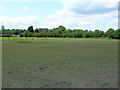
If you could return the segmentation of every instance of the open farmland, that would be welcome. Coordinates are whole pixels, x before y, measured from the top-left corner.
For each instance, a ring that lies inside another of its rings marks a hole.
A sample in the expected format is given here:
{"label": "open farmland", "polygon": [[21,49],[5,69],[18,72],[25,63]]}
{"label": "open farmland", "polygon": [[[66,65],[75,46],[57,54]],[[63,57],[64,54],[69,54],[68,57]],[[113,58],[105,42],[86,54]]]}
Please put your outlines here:
{"label": "open farmland", "polygon": [[53,38],[49,39],[41,38],[33,40],[29,38],[16,39],[14,41],[14,38],[9,39],[5,37],[2,43],[2,47],[3,51],[2,50],[3,65],[2,70],[3,68],[3,88],[56,88],[113,88],[118,87],[118,41],[116,40],[104,39],[65,39]]}

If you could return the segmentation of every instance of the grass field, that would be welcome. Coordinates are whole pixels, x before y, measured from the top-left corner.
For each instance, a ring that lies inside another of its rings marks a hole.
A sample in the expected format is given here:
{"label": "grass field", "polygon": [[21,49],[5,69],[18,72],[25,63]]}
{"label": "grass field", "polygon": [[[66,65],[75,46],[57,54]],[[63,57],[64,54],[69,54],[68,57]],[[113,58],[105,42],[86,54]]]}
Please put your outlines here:
{"label": "grass field", "polygon": [[3,88],[111,88],[118,87],[118,41],[116,40],[104,39],[71,39],[65,38],[67,39],[51,38],[47,39],[43,38],[32,40],[28,37],[27,40],[18,38],[14,40],[14,38],[9,39],[5,38],[3,38],[2,46],[3,66],[2,68],[3,72],[3,78],[2,85],[3,83]]}

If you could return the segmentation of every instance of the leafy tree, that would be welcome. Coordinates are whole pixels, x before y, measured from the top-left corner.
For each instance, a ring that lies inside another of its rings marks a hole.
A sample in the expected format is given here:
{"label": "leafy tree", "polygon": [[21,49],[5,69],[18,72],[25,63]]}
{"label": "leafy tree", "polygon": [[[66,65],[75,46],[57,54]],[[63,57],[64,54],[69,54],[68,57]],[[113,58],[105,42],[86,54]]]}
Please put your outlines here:
{"label": "leafy tree", "polygon": [[88,31],[86,31],[82,34],[82,38],[88,38],[89,34],[88,36]]}
{"label": "leafy tree", "polygon": [[1,30],[4,30],[5,28],[3,24],[1,27]]}
{"label": "leafy tree", "polygon": [[116,31],[114,29],[110,28],[109,29],[105,34],[105,36],[110,38],[114,38],[113,33]]}
{"label": "leafy tree", "polygon": [[35,29],[35,33],[38,33],[39,31],[39,29]]}
{"label": "leafy tree", "polygon": [[57,33],[61,34],[59,33],[65,33],[63,32],[67,29],[63,26],[61,24],[59,27],[55,28],[53,28],[52,32]]}
{"label": "leafy tree", "polygon": [[4,37],[9,36],[9,38],[12,34],[12,30],[8,29],[4,29],[2,32],[2,35],[3,37],[6,36]]}
{"label": "leafy tree", "polygon": [[34,33],[33,26],[28,27],[28,29],[27,30],[23,29],[11,29],[13,30],[9,29],[4,29],[4,26],[2,26],[0,32],[0,36],[7,37],[9,37],[13,35],[13,34],[18,35],[20,35],[20,37],[34,37],[32,36],[37,37],[62,37],[77,38],[92,38],[90,37],[96,38],[103,37],[107,37],[115,39],[120,39],[120,29],[115,30],[111,28],[109,28],[106,32],[98,30],[98,29],[94,31],[89,30],[88,32],[88,30],[76,29],[71,30],[73,29],[66,29],[64,26],[60,25],[59,27],[51,29],[45,28],[36,28]]}
{"label": "leafy tree", "polygon": [[20,30],[16,29],[12,29],[12,34],[18,35],[20,32]]}
{"label": "leafy tree", "polygon": [[45,33],[48,32],[48,28],[39,28],[38,31],[41,32]]}
{"label": "leafy tree", "polygon": [[59,32],[62,33],[67,29],[63,26],[61,24],[59,27]]}
{"label": "leafy tree", "polygon": [[20,32],[20,37],[32,37],[33,36],[32,32],[26,31],[21,33]]}
{"label": "leafy tree", "polygon": [[120,29],[117,29],[113,34],[113,38],[116,39],[120,39]]}
{"label": "leafy tree", "polygon": [[34,33],[33,26],[29,26],[31,27],[28,27],[28,31]]}

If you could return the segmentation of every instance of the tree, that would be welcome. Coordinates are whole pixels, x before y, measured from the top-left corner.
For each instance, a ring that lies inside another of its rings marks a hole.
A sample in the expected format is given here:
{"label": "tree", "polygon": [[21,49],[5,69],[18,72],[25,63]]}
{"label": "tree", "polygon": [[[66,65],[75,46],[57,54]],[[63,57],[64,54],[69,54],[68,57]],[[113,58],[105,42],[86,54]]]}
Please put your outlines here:
{"label": "tree", "polygon": [[59,27],[59,31],[62,33],[67,29],[63,26],[61,24]]}
{"label": "tree", "polygon": [[116,31],[114,29],[110,28],[109,28],[107,32],[106,31],[105,36],[110,38],[114,38],[113,33]]}
{"label": "tree", "polygon": [[39,28],[39,32],[43,32],[44,33],[48,32],[48,28]]}
{"label": "tree", "polygon": [[31,27],[28,27],[28,31],[34,33],[33,26],[29,26]]}
{"label": "tree", "polygon": [[113,34],[113,38],[116,39],[120,39],[120,29],[117,29]]}
{"label": "tree", "polygon": [[62,32],[63,34],[66,29],[64,26],[60,25],[59,27],[55,28],[52,29],[51,32],[57,33],[61,34]]}
{"label": "tree", "polygon": [[40,31],[37,29],[35,29],[35,33],[38,33]]}
{"label": "tree", "polygon": [[2,25],[1,30],[4,30],[5,29],[4,25]]}
{"label": "tree", "polygon": [[26,31],[21,33],[20,32],[20,37],[32,37],[33,35],[33,33],[28,31]]}
{"label": "tree", "polygon": [[2,32],[2,36],[5,37],[10,37],[12,34],[12,30],[8,29],[4,29]]}
{"label": "tree", "polygon": [[18,35],[20,32],[20,30],[16,29],[12,29],[12,33],[16,35]]}
{"label": "tree", "polygon": [[89,33],[90,32],[86,31],[82,34],[82,38],[88,38],[89,37]]}

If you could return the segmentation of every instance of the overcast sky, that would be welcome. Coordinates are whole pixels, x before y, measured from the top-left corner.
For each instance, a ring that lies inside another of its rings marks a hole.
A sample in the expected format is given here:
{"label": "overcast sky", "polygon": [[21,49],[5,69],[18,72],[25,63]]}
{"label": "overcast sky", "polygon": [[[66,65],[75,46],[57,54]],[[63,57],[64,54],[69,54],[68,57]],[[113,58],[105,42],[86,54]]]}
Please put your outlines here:
{"label": "overcast sky", "polygon": [[0,0],[1,1],[0,6],[0,25],[4,25],[6,29],[7,28],[22,28],[26,29],[29,27],[27,26],[33,25],[35,29],[36,28],[52,28],[60,26],[58,25],[63,25],[68,28],[75,29],[84,29],[93,30],[98,29],[106,31],[108,28],[112,28],[117,29],[118,27],[118,0],[22,0],[24,1],[20,0]]}

